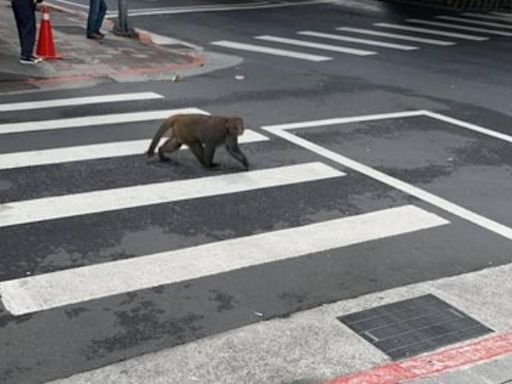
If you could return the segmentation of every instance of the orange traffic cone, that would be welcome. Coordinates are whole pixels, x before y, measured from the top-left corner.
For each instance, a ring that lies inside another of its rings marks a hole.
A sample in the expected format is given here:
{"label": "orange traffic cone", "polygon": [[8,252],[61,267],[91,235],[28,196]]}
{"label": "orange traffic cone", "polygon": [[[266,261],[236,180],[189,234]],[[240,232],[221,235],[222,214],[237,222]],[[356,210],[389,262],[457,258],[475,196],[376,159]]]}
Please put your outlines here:
{"label": "orange traffic cone", "polygon": [[54,43],[52,34],[52,30],[49,13],[48,6],[44,5],[42,8],[42,16],[39,33],[39,37],[36,51],[36,55],[43,58],[48,59],[60,59],[61,57],[57,54]]}

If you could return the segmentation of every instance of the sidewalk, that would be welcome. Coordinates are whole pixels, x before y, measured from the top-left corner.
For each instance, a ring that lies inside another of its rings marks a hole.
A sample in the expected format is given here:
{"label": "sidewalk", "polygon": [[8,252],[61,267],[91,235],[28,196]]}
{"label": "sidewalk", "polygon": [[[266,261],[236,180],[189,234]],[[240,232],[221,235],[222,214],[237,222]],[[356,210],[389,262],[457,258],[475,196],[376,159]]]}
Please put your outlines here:
{"label": "sidewalk", "polygon": [[[199,51],[185,47],[173,50],[157,45],[152,42],[149,34],[140,31],[139,39],[123,38],[112,34],[113,23],[106,19],[102,29],[106,36],[102,42],[86,39],[85,35],[86,13],[72,12],[50,4],[50,16],[56,48],[63,60],[49,60],[35,66],[22,65],[18,62],[19,52],[19,44],[15,22],[9,0],[0,0],[0,92],[4,92],[37,88],[49,88],[97,84],[103,82],[117,82],[140,81],[155,79],[175,79],[175,74],[204,65],[204,60]],[[37,25],[39,29],[41,13],[37,12]]]}

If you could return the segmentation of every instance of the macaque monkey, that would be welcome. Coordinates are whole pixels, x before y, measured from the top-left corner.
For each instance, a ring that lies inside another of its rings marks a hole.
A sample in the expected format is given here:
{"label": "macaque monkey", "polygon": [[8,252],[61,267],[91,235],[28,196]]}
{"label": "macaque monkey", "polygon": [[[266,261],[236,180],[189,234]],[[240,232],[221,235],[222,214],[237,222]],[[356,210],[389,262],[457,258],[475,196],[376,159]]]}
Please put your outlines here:
{"label": "macaque monkey", "polygon": [[216,166],[213,162],[213,159],[217,146],[224,144],[229,154],[244,165],[247,170],[249,166],[249,162],[238,146],[238,136],[242,134],[244,130],[243,120],[238,117],[231,117],[215,116],[199,114],[179,114],[170,117],[164,121],[154,137],[147,152],[148,157],[152,157],[161,137],[170,137],[163,145],[158,148],[158,154],[160,161],[165,161],[170,160],[165,156],[177,150],[183,145],[187,145],[202,165],[209,168]]}

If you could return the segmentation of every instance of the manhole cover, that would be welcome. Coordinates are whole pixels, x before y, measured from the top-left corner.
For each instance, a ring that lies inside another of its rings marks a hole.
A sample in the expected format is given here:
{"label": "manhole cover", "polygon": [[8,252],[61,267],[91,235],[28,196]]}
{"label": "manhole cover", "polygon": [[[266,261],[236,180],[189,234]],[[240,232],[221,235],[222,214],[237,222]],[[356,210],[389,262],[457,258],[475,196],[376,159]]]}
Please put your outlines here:
{"label": "manhole cover", "polygon": [[359,335],[392,358],[396,360],[426,352],[454,343],[477,337],[493,331],[432,294],[419,297],[402,301],[343,316],[338,318],[343,323],[353,330]]}

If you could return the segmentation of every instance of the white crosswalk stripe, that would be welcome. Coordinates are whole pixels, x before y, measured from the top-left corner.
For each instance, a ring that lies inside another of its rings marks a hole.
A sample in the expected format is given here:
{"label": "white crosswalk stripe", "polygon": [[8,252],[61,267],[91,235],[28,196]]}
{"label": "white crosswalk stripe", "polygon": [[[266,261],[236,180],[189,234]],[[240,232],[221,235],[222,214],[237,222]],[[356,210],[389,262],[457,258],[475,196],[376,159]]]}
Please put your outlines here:
{"label": "white crosswalk stripe", "polygon": [[278,37],[276,36],[263,35],[261,36],[256,36],[253,38],[260,40],[294,45],[337,52],[355,55],[360,56],[365,56],[372,55],[376,54],[376,52],[345,47],[336,46],[334,45],[317,43],[309,41],[306,41],[295,39]]}
{"label": "white crosswalk stripe", "polygon": [[457,17],[447,16],[441,15],[443,16],[437,16],[435,17],[436,19],[452,21],[461,22],[471,24],[491,27],[495,27],[505,29],[512,29],[512,25],[508,25],[500,23],[482,21],[465,18]]}
{"label": "white crosswalk stripe", "polygon": [[458,39],[470,40],[475,41],[484,41],[490,39],[486,37],[450,32],[441,30],[426,28],[414,27],[405,25],[389,23],[384,23],[380,22],[378,23],[374,23],[374,26],[391,29],[402,30],[442,36],[450,37]]}
{"label": "white crosswalk stripe", "polygon": [[415,42],[434,45],[442,46],[446,46],[455,45],[455,42],[434,39],[422,38],[409,35],[390,33],[374,30],[358,28],[346,27],[337,27],[336,30],[363,34],[382,37]]}
{"label": "white crosswalk stripe", "polygon": [[494,12],[489,12],[492,14],[498,16],[503,17],[512,21],[512,15],[510,13]]}
{"label": "white crosswalk stripe", "polygon": [[27,110],[62,107],[67,106],[72,106],[109,103],[131,101],[150,100],[163,98],[162,95],[152,92],[141,92],[139,93],[133,93],[93,96],[69,98],[39,101],[21,102],[16,103],[0,104],[0,112]]}
{"label": "white crosswalk stripe", "polygon": [[[92,160],[144,154],[148,147],[151,140],[147,139],[129,141],[97,144],[51,149],[0,154],[0,170],[43,165],[56,164],[88,160]],[[239,143],[243,144],[269,140],[266,136],[252,130],[246,129],[243,134],[239,139]]]}
{"label": "white crosswalk stripe", "polygon": [[370,45],[387,48],[393,49],[404,50],[414,50],[420,47],[399,44],[389,43],[380,41],[364,39],[356,38],[343,35],[331,34],[312,31],[299,31],[298,34],[301,35],[329,39],[341,41],[359,43],[365,45]]}
{"label": "white crosswalk stripe", "polygon": [[319,62],[331,60],[333,58],[324,56],[303,53],[295,51],[286,50],[274,48],[258,45],[242,43],[235,42],[222,40],[223,41],[215,41],[210,43],[210,44],[227,48],[238,50],[250,51],[255,52],[264,53],[272,55],[280,56],[305,60],[316,62]]}
{"label": "white crosswalk stripe", "polygon": [[184,108],[180,109],[160,110],[154,111],[97,115],[74,118],[48,120],[14,123],[0,124],[0,134],[18,133],[39,131],[61,129],[65,129],[81,127],[89,127],[103,125],[129,123],[164,119],[174,114],[182,113],[186,114],[191,113],[208,114],[204,111],[196,108]]}
{"label": "white crosswalk stripe", "polygon": [[473,27],[457,24],[448,23],[425,20],[411,18],[406,20],[407,22],[431,26],[436,26],[446,28],[455,29],[473,32],[488,34],[501,36],[512,37],[512,32],[507,32],[495,30],[481,28]]}
{"label": "white crosswalk stripe", "polygon": [[165,203],[197,198],[286,185],[343,176],[343,173],[321,163],[310,163],[297,165],[217,176],[206,177],[198,179],[175,181],[89,192],[24,201],[11,202],[0,205],[0,227],[16,225],[28,223],[118,210]]}
{"label": "white crosswalk stripe", "polygon": [[503,16],[499,16],[488,14],[483,14],[467,12],[462,14],[465,16],[469,16],[470,17],[483,19],[490,20],[495,20],[507,22],[512,22],[512,19]]}
{"label": "white crosswalk stripe", "polygon": [[414,206],[403,206],[346,218],[338,219],[292,228],[211,243],[184,249],[49,273],[36,276],[1,282],[0,287],[1,300],[10,313],[16,315],[21,315],[118,294],[194,279],[266,263],[274,262],[373,240],[389,237],[448,224],[445,219]]}

